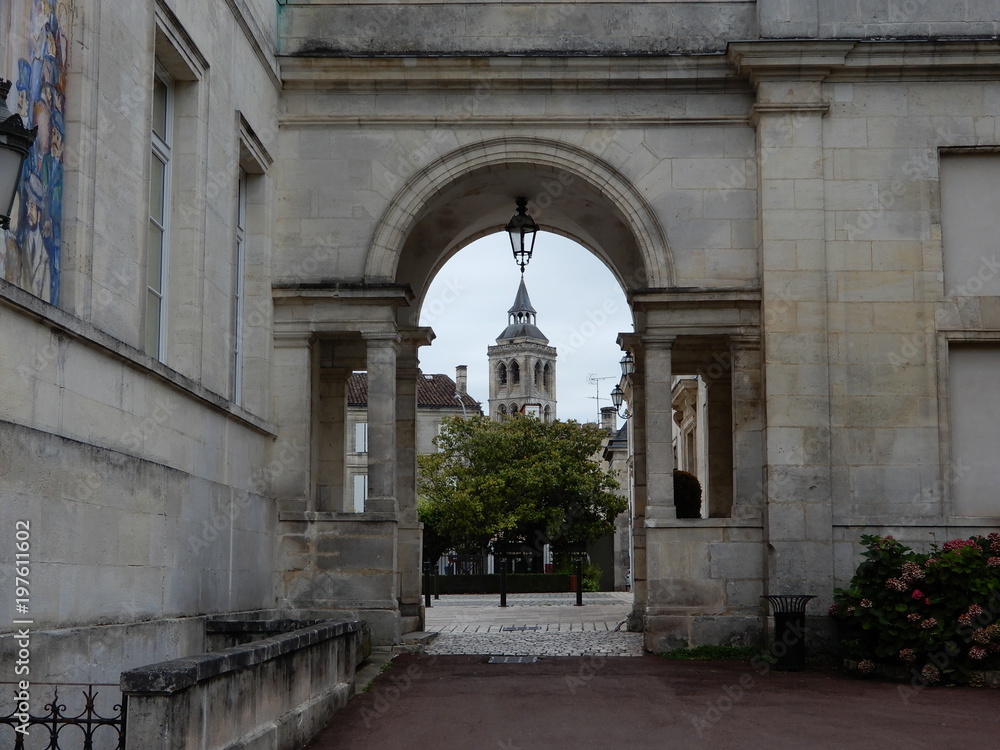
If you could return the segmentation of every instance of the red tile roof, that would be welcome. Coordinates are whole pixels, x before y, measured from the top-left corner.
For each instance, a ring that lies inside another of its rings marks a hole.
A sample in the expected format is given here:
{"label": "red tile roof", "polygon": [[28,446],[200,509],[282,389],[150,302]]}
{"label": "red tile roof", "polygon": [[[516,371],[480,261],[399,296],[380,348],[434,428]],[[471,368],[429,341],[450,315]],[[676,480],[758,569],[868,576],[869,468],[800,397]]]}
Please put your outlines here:
{"label": "red tile roof", "polygon": [[[418,377],[418,408],[460,408],[459,402],[455,397],[456,385],[453,379],[444,374],[425,375],[421,373]],[[358,407],[366,407],[368,402],[367,385],[367,373],[354,373],[347,379],[347,398],[349,406]],[[473,399],[469,394],[463,394],[462,403],[468,408],[481,410],[481,403]]]}

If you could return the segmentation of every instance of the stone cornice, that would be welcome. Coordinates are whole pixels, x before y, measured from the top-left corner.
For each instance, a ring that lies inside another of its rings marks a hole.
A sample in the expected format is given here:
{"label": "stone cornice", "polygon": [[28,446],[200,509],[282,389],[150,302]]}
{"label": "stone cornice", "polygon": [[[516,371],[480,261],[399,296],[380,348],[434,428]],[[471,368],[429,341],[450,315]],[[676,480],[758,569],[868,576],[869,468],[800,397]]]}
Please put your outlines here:
{"label": "stone cornice", "polygon": [[574,91],[668,90],[672,92],[693,91],[746,91],[746,84],[738,79],[731,63],[723,53],[682,56],[618,57],[415,56],[411,57],[315,57],[292,56],[280,58],[284,88],[289,91],[329,92],[348,91],[355,93],[370,91],[448,91],[465,92],[538,91],[545,92]]}
{"label": "stone cornice", "polygon": [[746,77],[756,86],[767,80],[802,81],[860,81],[871,80],[894,81],[916,80],[925,81],[994,80],[1000,77],[1000,45],[995,40],[956,39],[952,40],[885,40],[873,41],[851,40],[766,40],[733,42],[728,45],[727,56],[739,75]]}

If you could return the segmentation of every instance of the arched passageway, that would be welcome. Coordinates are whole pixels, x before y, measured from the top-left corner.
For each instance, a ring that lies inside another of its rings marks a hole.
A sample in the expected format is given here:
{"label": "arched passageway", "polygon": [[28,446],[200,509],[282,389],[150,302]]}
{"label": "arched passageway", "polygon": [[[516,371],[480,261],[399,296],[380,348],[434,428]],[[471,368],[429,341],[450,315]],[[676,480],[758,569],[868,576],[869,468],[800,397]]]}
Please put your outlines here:
{"label": "arched passageway", "polygon": [[[754,511],[735,507],[734,499],[760,474],[760,456],[733,450],[738,441],[752,443],[761,426],[751,410],[737,424],[735,404],[757,406],[756,312],[759,301],[754,294],[674,288],[671,256],[663,227],[638,191],[602,160],[574,146],[535,138],[491,140],[449,153],[412,177],[395,196],[376,228],[361,284],[291,291],[277,309],[309,321],[312,349],[313,488],[304,511],[329,515],[329,528],[313,527],[316,549],[322,549],[322,536],[337,539],[347,534],[366,547],[366,573],[336,583],[361,592],[368,618],[382,622],[376,638],[390,640],[422,620],[420,530],[416,514],[416,379],[419,347],[430,344],[434,332],[417,324],[429,284],[448,259],[472,241],[505,225],[517,196],[528,196],[531,215],[547,230],[570,237],[603,261],[625,292],[635,321],[635,331],[621,334],[618,343],[635,357],[635,372],[625,382],[629,404],[632,472],[634,626],[656,633],[661,624],[674,629],[678,617],[688,629],[691,617],[713,614],[726,578],[707,582],[693,559],[696,544],[727,542],[732,516],[754,517]],[[719,519],[708,535],[688,533],[690,522],[678,520],[673,503],[674,373],[700,375],[708,391],[710,436],[717,461],[707,514]],[[368,373],[367,451],[368,481],[364,513],[347,520],[340,457],[344,452],[342,419],[345,379],[353,369]],[[322,605],[331,580],[302,577],[292,582],[289,594],[303,605]],[[506,366],[507,379],[536,377]]]}

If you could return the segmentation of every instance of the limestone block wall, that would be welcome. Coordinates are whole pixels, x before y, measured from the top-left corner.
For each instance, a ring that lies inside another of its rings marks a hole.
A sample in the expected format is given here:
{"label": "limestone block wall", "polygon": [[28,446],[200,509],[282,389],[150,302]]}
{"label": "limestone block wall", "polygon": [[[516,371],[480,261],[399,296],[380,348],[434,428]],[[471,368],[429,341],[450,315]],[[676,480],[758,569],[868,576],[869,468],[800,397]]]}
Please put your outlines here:
{"label": "limestone block wall", "polygon": [[[276,144],[277,67],[262,25],[244,1],[239,15],[225,1],[139,4],[84,0],[76,4],[69,88],[66,99],[67,132],[62,269],[64,309],[126,343],[143,350],[147,243],[151,89],[156,58],[175,83],[169,245],[166,364],[217,393],[231,395],[232,305],[237,168],[241,163],[241,123],[256,154],[267,168]],[[253,364],[267,363],[262,343],[269,337],[269,219],[262,209],[249,227],[244,335]],[[266,381],[255,374],[251,367],[244,402],[259,413],[266,408]],[[266,184],[258,186],[257,205],[269,203]]]}
{"label": "limestone block wall", "polygon": [[592,0],[573,2],[554,0],[533,3],[481,2],[471,3],[448,0],[443,3],[352,3],[324,0],[287,0],[279,10],[280,53],[309,55],[457,53],[498,54],[522,53],[583,54],[658,54],[680,51],[721,51],[728,39],[756,37],[755,3],[744,0],[697,0],[693,2],[658,0],[651,2],[621,3]]}
{"label": "limestone block wall", "polygon": [[[953,310],[973,301],[965,280],[946,282],[943,273],[944,246],[941,225],[941,154],[952,148],[991,147],[998,143],[997,85],[986,81],[895,83],[833,83],[828,86],[832,109],[825,123],[827,250],[830,287],[830,376],[834,514],[835,524],[850,520],[893,526],[893,519],[906,518],[920,526],[948,522],[955,465],[949,454],[946,380],[947,342],[940,337],[945,330],[989,330],[989,322],[963,320]],[[994,219],[980,216],[987,226]]]}
{"label": "limestone block wall", "polygon": [[[641,81],[687,74],[670,69],[670,61],[649,65],[603,59],[588,62],[584,71],[574,71],[555,60],[492,59],[470,64],[389,60],[337,62],[284,60],[283,71],[289,83],[284,100],[280,146],[285,166],[278,187],[277,242],[281,249],[276,274],[281,278],[359,280],[378,223],[408,181],[437,160],[489,140],[532,138],[571,150],[581,149],[615,169],[642,195],[665,229],[677,286],[753,288],[757,286],[757,201],[754,181],[755,135],[746,119],[753,96],[735,84],[725,95],[712,89],[700,94],[689,84],[674,92],[646,89]],[[552,207],[536,220],[555,222],[559,211],[577,211],[580,205],[567,197],[559,198],[558,171],[536,191],[543,196],[548,183]],[[579,85],[595,88],[584,97],[537,89],[532,80],[583,78]],[[330,74],[356,80],[350,92],[338,90]],[[458,91],[427,89],[436,75]],[[321,74],[331,87],[313,83],[301,91],[299,83]],[[429,279],[410,278],[418,298]],[[607,90],[606,79],[622,75],[614,94]],[[599,238],[581,236],[583,242],[600,246]],[[470,205],[469,223],[480,220]],[[428,268],[444,260],[427,257]],[[426,111],[445,113],[428,119]],[[494,224],[499,231],[507,216]],[[586,178],[573,175],[579,186]]]}
{"label": "limestone block wall", "polygon": [[943,2],[927,2],[920,0],[803,0],[796,2],[785,0],[757,0],[760,35],[765,38],[897,38],[995,36],[998,30],[997,3],[972,0],[947,0]]}

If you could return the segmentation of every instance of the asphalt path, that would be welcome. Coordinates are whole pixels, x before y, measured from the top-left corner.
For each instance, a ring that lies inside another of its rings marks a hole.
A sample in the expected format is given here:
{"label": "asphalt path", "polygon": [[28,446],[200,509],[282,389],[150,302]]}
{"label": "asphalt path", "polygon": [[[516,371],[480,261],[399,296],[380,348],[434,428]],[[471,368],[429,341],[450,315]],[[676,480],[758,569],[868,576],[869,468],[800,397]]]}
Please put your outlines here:
{"label": "asphalt path", "polygon": [[400,655],[372,685],[332,718],[329,726],[311,745],[312,750],[541,750],[579,749],[682,750],[803,750],[833,749],[856,750],[965,750],[969,748],[1000,748],[1000,690],[942,687],[921,689],[905,684],[853,678],[830,669],[812,669],[802,672],[779,672],[762,663],[668,661],[658,657],[543,657],[531,664],[489,664],[486,656]]}

